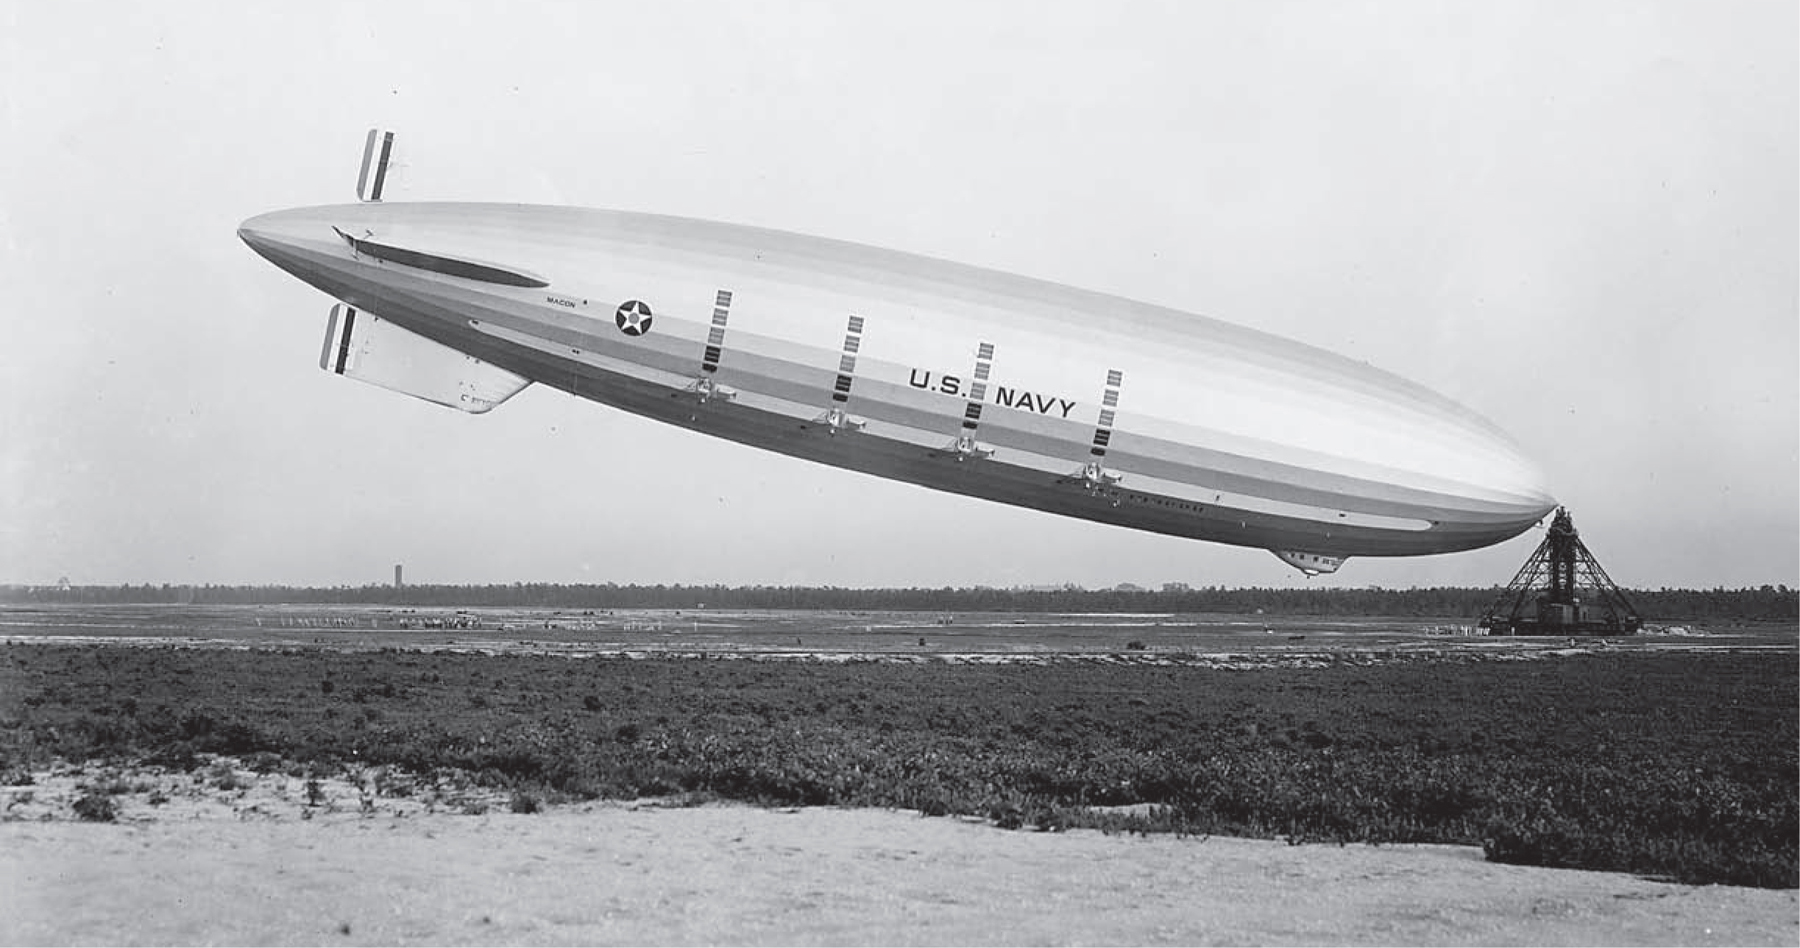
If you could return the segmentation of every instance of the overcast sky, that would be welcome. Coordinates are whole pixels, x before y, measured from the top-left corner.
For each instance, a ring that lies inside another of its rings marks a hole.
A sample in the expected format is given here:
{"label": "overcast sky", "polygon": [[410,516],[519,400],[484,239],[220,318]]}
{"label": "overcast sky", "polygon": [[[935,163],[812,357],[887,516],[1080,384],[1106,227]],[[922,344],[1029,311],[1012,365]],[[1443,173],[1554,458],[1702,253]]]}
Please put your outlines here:
{"label": "overcast sky", "polygon": [[[331,300],[276,270],[235,239],[239,221],[272,208],[350,201],[366,128],[395,127],[403,169],[388,198],[525,201],[623,208],[748,223],[915,251],[1205,313],[1347,354],[1439,390],[1494,420],[1524,443],[1612,576],[1630,587],[1800,584],[1800,374],[1795,3],[963,3],[940,4],[0,4],[0,306],[9,341],[0,355],[0,582],[357,584],[384,581],[400,561],[415,582],[633,582],[918,585],[1302,584],[1299,574],[1260,551],[1141,534],[932,492],[707,439],[535,386],[488,416],[469,416],[320,372],[315,361]],[[1482,585],[1507,581],[1543,535],[1536,531],[1489,550],[1436,557],[1356,560],[1314,585]]]}

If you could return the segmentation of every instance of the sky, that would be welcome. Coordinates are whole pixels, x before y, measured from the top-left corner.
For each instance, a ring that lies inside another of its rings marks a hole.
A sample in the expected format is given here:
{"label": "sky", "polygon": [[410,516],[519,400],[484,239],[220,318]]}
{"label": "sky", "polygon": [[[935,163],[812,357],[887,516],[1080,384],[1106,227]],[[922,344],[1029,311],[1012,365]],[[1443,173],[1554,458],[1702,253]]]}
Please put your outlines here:
{"label": "sky", "polygon": [[488,415],[470,416],[320,372],[316,359],[331,301],[254,256],[234,235],[241,220],[279,207],[350,202],[366,129],[396,129],[400,152],[387,199],[491,200],[611,207],[745,223],[918,252],[1202,313],[1333,350],[1426,385],[1488,416],[1523,443],[1613,579],[1635,588],[1800,584],[1800,16],[1794,3],[1101,2],[1097,3],[57,4],[0,0],[0,326],[0,583],[362,584],[387,581],[398,562],[413,582],[601,582],[900,586],[1039,585],[1416,586],[1504,584],[1540,541],[1541,531],[1468,554],[1350,561],[1337,575],[1307,580],[1266,552],[1133,532],[929,491],[716,441],[535,386]]}

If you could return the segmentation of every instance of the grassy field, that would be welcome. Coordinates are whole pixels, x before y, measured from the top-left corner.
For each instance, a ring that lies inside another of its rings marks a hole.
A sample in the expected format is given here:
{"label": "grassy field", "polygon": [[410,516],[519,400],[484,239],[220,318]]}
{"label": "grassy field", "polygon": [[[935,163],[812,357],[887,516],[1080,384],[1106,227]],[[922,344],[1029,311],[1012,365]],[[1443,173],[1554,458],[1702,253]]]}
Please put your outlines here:
{"label": "grassy field", "polygon": [[517,801],[680,794],[778,804],[840,804],[983,815],[1003,826],[1273,836],[1300,842],[1441,842],[1481,844],[1495,861],[1631,872],[1687,882],[1800,887],[1797,664],[1792,653],[1589,654],[1516,661],[1477,660],[1241,670],[1083,664],[973,665],[592,659],[406,651],[256,651],[33,644],[0,646],[0,767],[10,784],[57,758],[195,766],[203,753],[233,754],[270,769],[322,773],[353,767],[389,767],[395,794],[447,776],[513,790]]}

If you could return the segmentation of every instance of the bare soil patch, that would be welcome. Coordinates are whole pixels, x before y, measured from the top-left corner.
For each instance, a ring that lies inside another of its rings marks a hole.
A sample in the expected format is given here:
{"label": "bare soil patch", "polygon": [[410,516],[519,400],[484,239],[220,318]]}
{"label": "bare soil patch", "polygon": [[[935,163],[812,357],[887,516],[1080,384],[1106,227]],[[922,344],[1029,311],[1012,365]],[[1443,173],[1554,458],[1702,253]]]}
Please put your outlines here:
{"label": "bare soil patch", "polygon": [[[956,818],[926,818],[904,811],[596,803],[551,807],[530,816],[493,807],[478,817],[384,801],[373,813],[354,806],[307,807],[287,783],[268,776],[243,792],[180,794],[154,808],[137,794],[123,794],[117,824],[19,820],[0,825],[0,940],[8,944],[1345,944],[1792,945],[1800,938],[1795,891],[1654,883],[1622,874],[1528,868],[1487,863],[1478,848],[1432,845],[1338,847],[1223,838],[1010,832]],[[61,784],[47,775],[36,799],[53,806]],[[333,799],[358,800],[353,784],[333,783]]]}

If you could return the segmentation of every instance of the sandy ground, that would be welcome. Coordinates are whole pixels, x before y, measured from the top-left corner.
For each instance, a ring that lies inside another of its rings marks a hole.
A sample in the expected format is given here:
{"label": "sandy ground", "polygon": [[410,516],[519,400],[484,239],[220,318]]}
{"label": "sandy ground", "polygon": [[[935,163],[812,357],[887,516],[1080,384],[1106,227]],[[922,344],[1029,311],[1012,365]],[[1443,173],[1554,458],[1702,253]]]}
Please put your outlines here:
{"label": "sandy ground", "polygon": [[[251,774],[225,760],[195,773],[62,771],[41,774],[32,786],[3,788],[6,822],[0,825],[0,940],[8,944],[703,944],[1491,944],[1800,945],[1800,901],[1794,891],[1670,885],[1614,874],[1522,868],[1486,863],[1478,849],[1446,846],[1289,846],[1280,842],[1006,831],[977,822],[892,811],[609,803],[557,806],[532,814],[511,813],[503,796],[418,782],[392,797],[403,776],[384,772],[324,781],[310,795],[300,778]],[[112,786],[118,823],[74,821],[69,804],[93,786]]]}

